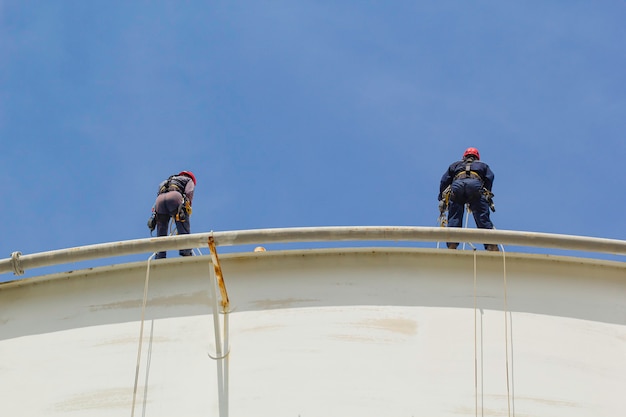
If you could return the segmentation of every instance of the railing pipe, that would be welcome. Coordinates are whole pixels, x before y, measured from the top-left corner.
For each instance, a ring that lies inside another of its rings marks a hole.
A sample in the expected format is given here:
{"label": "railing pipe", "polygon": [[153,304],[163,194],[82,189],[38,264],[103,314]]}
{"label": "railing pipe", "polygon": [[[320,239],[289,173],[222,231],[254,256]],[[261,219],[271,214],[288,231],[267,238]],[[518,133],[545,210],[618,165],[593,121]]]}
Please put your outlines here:
{"label": "railing pipe", "polygon": [[11,272],[19,275],[23,270],[82,261],[104,258],[162,251],[204,247],[211,236],[217,246],[235,246],[239,245],[331,241],[447,241],[493,243],[509,245],[552,248],[619,255],[626,255],[626,241],[622,240],[558,234],[485,229],[395,226],[339,226],[335,227],[319,227],[258,229],[203,233],[131,240],[91,245],[24,255],[15,251],[10,258],[0,260],[0,274]]}

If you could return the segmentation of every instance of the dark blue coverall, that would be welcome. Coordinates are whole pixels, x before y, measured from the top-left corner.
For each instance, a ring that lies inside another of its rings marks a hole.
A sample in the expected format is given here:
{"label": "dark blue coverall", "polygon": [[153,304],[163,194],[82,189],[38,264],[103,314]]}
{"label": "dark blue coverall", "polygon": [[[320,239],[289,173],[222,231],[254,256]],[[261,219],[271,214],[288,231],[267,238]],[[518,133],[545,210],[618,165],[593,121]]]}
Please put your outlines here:
{"label": "dark blue coverall", "polygon": [[[190,177],[184,176],[174,176],[166,180],[159,184],[159,189],[155,205],[156,219],[157,237],[166,236],[168,232],[169,221],[171,217],[175,217],[183,200],[183,192],[191,204],[192,203],[195,186]],[[179,234],[190,234],[190,220],[188,216],[184,222],[175,220],[177,232]],[[181,256],[192,256],[192,249],[183,249],[178,251]],[[166,258],[166,251],[156,253],[155,259]]]}
{"label": "dark blue coverall", "polygon": [[[448,227],[462,227],[465,203],[469,205],[478,228],[493,229],[493,224],[490,219],[489,204],[482,191],[483,187],[491,192],[494,179],[494,174],[486,163],[476,160],[472,155],[463,160],[452,163],[441,178],[438,200],[442,200],[444,190],[451,185],[451,191],[448,209]],[[456,248],[457,243],[448,243],[448,248]],[[485,244],[485,248],[491,248],[496,245]],[[469,163],[470,170],[468,175],[466,167]]]}

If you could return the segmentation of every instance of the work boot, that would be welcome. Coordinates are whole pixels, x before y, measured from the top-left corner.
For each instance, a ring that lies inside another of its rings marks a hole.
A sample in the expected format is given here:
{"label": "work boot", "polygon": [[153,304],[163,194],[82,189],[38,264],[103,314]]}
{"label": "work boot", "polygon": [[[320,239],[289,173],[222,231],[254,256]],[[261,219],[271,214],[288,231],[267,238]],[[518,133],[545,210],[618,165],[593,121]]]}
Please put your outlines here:
{"label": "work boot", "polygon": [[485,244],[484,246],[486,251],[499,251],[498,245],[494,244]]}
{"label": "work boot", "polygon": [[452,242],[447,242],[447,248],[450,249],[457,249],[459,244],[460,243]]}
{"label": "work boot", "polygon": [[192,254],[193,254],[191,249],[182,249],[184,250],[180,250],[179,253],[180,256],[192,256]]}
{"label": "work boot", "polygon": [[166,252],[158,252],[157,254],[156,252],[155,259],[162,259],[166,258]]}

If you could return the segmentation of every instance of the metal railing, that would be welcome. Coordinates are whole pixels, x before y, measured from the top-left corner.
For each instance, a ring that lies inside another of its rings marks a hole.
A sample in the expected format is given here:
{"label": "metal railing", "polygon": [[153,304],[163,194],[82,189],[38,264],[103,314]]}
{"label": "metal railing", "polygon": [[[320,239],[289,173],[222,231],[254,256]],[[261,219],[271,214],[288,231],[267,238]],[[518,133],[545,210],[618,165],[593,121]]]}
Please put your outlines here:
{"label": "metal railing", "polygon": [[208,247],[209,238],[213,240],[216,246],[235,246],[239,245],[307,242],[370,241],[453,242],[476,242],[590,252],[596,252],[615,255],[626,255],[626,241],[621,240],[558,234],[485,229],[397,226],[339,226],[335,227],[318,227],[257,229],[202,233],[140,239],[97,244],[24,255],[15,251],[10,258],[0,260],[0,274],[11,272],[19,276],[26,270],[48,266],[105,258],[179,249]]}

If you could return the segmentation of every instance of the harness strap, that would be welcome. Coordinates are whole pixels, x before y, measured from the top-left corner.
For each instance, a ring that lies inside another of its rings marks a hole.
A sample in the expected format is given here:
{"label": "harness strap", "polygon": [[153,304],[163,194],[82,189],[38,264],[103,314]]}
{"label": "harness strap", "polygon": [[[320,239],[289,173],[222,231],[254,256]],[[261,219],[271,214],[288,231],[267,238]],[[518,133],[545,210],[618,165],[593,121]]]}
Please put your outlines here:
{"label": "harness strap", "polygon": [[470,178],[473,178],[478,179],[482,181],[481,177],[477,172],[473,171],[469,171],[465,170],[466,171],[462,171],[454,176],[454,180]]}
{"label": "harness strap", "polygon": [[465,169],[459,172],[457,172],[453,178],[453,180],[472,178],[480,180],[482,182],[484,182],[481,176],[475,171],[471,171],[471,166],[474,161],[474,159],[472,158],[468,158],[464,160],[465,164]]}
{"label": "harness strap", "polygon": [[162,194],[169,191],[176,191],[180,193],[185,197],[185,193],[177,184],[173,183],[172,179],[177,176],[175,175],[171,175],[173,176],[170,176],[159,190],[159,194]]}

